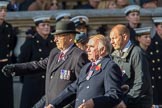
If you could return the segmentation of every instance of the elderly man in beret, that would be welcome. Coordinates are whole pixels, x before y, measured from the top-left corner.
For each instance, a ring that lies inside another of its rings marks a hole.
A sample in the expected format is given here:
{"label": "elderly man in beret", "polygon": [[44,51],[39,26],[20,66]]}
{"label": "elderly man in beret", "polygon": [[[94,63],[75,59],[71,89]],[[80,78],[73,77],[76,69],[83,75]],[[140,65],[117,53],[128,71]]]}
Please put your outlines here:
{"label": "elderly man in beret", "polygon": [[[70,84],[76,80],[79,74],[81,68],[88,62],[88,58],[86,53],[80,49],[75,46],[74,42],[75,34],[79,32],[75,31],[75,26],[73,22],[69,21],[60,21],[56,23],[56,31],[52,34],[54,34],[54,42],[56,42],[56,44],[57,48],[55,48],[50,52],[49,57],[39,61],[27,62],[29,63],[13,64],[4,66],[2,70],[3,72],[6,76],[15,75],[33,74],[36,72],[41,72],[41,70],[46,70],[46,82],[45,95],[41,98],[39,102],[34,105],[34,108],[43,108],[51,102],[53,98],[56,98],[61,91]],[[40,70],[38,71],[35,70]]]}

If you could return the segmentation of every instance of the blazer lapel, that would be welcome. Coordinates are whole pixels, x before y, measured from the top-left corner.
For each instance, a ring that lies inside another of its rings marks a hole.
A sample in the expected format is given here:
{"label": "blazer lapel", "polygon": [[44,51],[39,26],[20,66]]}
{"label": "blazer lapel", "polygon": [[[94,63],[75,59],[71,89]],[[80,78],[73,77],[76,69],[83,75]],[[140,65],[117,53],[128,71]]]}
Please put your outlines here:
{"label": "blazer lapel", "polygon": [[105,58],[107,59],[103,58],[98,64],[97,66],[101,65],[100,69],[98,68],[96,68],[92,71],[94,71],[92,77],[91,75],[90,79],[95,76],[99,74],[101,72],[103,71],[101,70],[105,70],[104,69],[110,60],[110,58]]}
{"label": "blazer lapel", "polygon": [[[91,66],[91,63],[90,63],[86,65],[85,66],[82,71],[83,73],[83,74],[80,80],[79,79],[79,83],[81,83],[87,80],[86,79],[86,78],[88,74],[90,66]],[[81,74],[82,74],[82,73],[81,72]]]}
{"label": "blazer lapel", "polygon": [[[52,61],[51,63],[50,70],[53,70],[53,68],[57,63],[58,58],[60,50],[59,52],[59,49],[57,53],[56,51],[56,53],[52,58],[48,58]],[[54,60],[51,60],[52,59]]]}

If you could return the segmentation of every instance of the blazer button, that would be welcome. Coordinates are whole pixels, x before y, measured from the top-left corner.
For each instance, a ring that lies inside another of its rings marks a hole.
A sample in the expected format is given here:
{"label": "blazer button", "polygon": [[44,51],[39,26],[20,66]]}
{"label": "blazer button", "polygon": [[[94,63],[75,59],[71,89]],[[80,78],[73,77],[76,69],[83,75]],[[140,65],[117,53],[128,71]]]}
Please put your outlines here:
{"label": "blazer button", "polygon": [[159,67],[156,69],[160,71],[162,69]]}
{"label": "blazer button", "polygon": [[52,79],[53,78],[52,74],[50,78]]}
{"label": "blazer button", "polygon": [[7,48],[11,47],[9,46],[11,45],[7,44]]}
{"label": "blazer button", "polygon": [[159,53],[159,50],[156,50],[156,53]]}
{"label": "blazer button", "polygon": [[152,63],[155,63],[155,60],[152,60]]}
{"label": "blazer button", "polygon": [[155,44],[158,45],[158,42],[156,40]]}
{"label": "blazer button", "polygon": [[150,55],[153,55],[153,52],[150,52]]}
{"label": "blazer button", "polygon": [[85,87],[88,89],[89,89],[89,86]]}
{"label": "blazer button", "polygon": [[10,34],[8,34],[8,38],[10,38]]}
{"label": "blazer button", "polygon": [[154,77],[152,76],[153,81],[154,79]]}
{"label": "blazer button", "polygon": [[152,68],[153,71],[155,71],[155,68]]}
{"label": "blazer button", "polygon": [[40,76],[44,79],[45,77],[45,75]]}
{"label": "blazer button", "polygon": [[5,55],[8,57],[9,57],[9,54]]}
{"label": "blazer button", "polygon": [[85,103],[85,99],[84,100],[83,98],[82,103]]}
{"label": "blazer button", "polygon": [[158,57],[157,61],[160,62],[160,59]]}
{"label": "blazer button", "polygon": [[152,85],[152,88],[154,88],[154,85]]}
{"label": "blazer button", "polygon": [[42,52],[42,49],[38,49],[39,52]]}
{"label": "blazer button", "polygon": [[161,79],[161,76],[158,76],[158,79]]}

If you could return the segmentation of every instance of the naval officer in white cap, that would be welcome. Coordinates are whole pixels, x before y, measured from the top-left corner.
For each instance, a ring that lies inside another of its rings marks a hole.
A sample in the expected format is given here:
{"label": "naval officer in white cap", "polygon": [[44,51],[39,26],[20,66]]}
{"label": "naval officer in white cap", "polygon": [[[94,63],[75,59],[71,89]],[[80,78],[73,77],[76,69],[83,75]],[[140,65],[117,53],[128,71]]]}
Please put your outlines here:
{"label": "naval officer in white cap", "polygon": [[151,43],[151,27],[144,27],[142,28],[138,28],[134,29],[136,33],[136,39],[139,46],[140,46],[145,52],[150,45]]}
{"label": "naval officer in white cap", "polygon": [[71,16],[71,13],[58,13],[55,18],[56,22],[63,20],[70,20]]}
{"label": "naval officer in white cap", "polygon": [[[51,27],[50,26],[50,16],[46,15],[40,15],[33,18],[35,25],[35,27],[36,31],[34,35],[27,38],[25,42],[21,47],[21,52],[19,56],[18,57],[18,62],[21,63],[34,61],[38,61],[43,59],[47,57],[52,49],[56,46],[54,42],[53,41],[53,37],[50,32]],[[20,108],[31,108],[45,93],[45,71],[35,71],[39,74],[23,75],[23,86],[22,91]]]}
{"label": "naval officer in white cap", "polygon": [[80,32],[84,32],[84,33],[88,34],[88,26],[89,18],[86,16],[76,16],[70,19],[70,20],[74,22],[75,23],[76,31]]}
{"label": "naval officer in white cap", "polygon": [[130,5],[124,8],[124,13],[126,17],[126,19],[128,22],[126,25],[130,32],[130,40],[134,43],[135,42],[135,38],[136,34],[134,30],[134,28],[138,28],[141,27],[140,18],[140,6],[136,5]]}
{"label": "naval officer in white cap", "polygon": [[153,104],[155,105],[159,105],[159,107],[162,107],[162,85],[161,87],[162,81],[162,17],[153,17],[153,20],[155,27],[156,32],[151,41],[152,41],[150,47],[148,49],[148,53],[150,57],[150,61],[151,77],[152,81],[153,97]]}

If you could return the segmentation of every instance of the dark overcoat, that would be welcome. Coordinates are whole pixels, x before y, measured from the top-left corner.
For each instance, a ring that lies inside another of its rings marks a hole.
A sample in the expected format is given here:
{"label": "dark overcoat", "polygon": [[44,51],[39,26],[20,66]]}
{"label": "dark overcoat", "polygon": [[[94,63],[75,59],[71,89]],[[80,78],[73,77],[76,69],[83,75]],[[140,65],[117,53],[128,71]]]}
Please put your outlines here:
{"label": "dark overcoat", "polygon": [[[37,32],[37,34],[26,39],[26,40],[22,46],[21,47],[21,51],[19,56],[18,57],[18,62],[25,63],[23,62],[28,62],[36,60],[41,60],[49,56],[50,50],[57,46],[55,44],[53,41],[53,36],[50,35],[46,38],[48,39],[43,39]],[[22,90],[21,101],[20,108],[31,108],[45,93],[45,72],[42,73],[34,75],[27,75],[23,76],[23,86]]]}
{"label": "dark overcoat", "polygon": [[[4,65],[12,63],[13,51],[15,47],[17,38],[13,28],[12,25],[4,21],[0,27],[0,71]],[[12,81],[12,77],[5,77],[2,73],[1,71],[0,74],[0,86],[1,84],[0,91],[0,107],[5,108],[13,108],[13,90]]]}
{"label": "dark overcoat", "polygon": [[148,52],[150,64],[151,79],[153,92],[153,103],[157,105],[160,105],[158,104],[162,105],[162,40],[158,34],[154,34],[156,35],[153,37],[151,41],[152,41],[150,47],[148,48]]}
{"label": "dark overcoat", "polygon": [[[80,49],[73,45],[64,56],[64,60],[58,62],[58,59],[60,51],[56,48],[53,49],[50,53],[49,57],[44,59],[44,60],[30,62],[28,63],[16,64],[15,67],[16,75],[29,74],[40,72],[43,70],[47,70],[46,71],[45,95],[42,98],[34,107],[38,108],[42,108],[45,106],[43,105],[48,105],[50,101],[54,98],[68,85],[75,81],[78,76],[80,72],[80,70],[88,61],[89,63],[88,58],[86,53]],[[62,72],[68,72],[68,76],[66,78],[62,78]]]}

